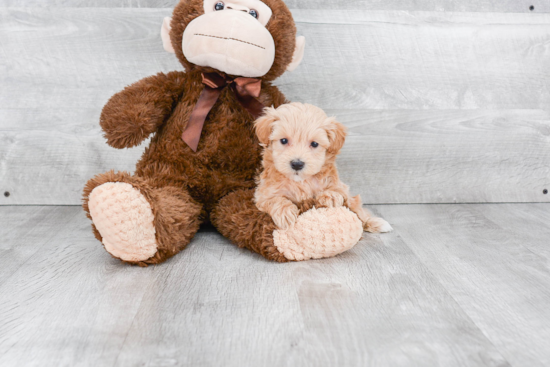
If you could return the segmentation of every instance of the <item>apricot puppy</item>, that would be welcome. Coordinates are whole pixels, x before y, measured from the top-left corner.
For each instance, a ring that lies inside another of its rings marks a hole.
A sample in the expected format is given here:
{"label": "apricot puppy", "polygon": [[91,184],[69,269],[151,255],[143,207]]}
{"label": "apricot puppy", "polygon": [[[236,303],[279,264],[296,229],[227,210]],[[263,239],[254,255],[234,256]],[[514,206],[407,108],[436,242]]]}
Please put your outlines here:
{"label": "apricot puppy", "polygon": [[290,103],[276,108],[266,108],[263,115],[255,123],[256,133],[260,142],[265,148],[263,154],[263,169],[258,179],[255,195],[255,202],[258,209],[269,214],[280,229],[287,229],[294,224],[300,212],[296,204],[313,199],[319,207],[332,207],[345,206],[358,215],[366,232],[387,232],[393,230],[387,221],[373,216],[363,209],[360,195],[351,197],[348,186],[340,181],[335,163],[336,157],[344,144],[346,135],[346,127],[332,118],[327,116],[323,110],[310,104]]}

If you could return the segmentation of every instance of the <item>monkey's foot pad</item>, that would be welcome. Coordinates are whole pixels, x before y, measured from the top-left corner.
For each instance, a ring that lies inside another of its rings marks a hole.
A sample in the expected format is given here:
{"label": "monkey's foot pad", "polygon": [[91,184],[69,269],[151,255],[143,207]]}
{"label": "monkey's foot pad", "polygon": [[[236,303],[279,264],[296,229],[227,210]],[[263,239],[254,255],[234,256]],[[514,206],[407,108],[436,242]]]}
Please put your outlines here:
{"label": "monkey's foot pad", "polygon": [[277,248],[287,259],[299,261],[311,259],[318,259],[334,256],[350,249],[362,238],[363,227],[361,222],[355,213],[344,207],[337,208],[328,208],[312,209],[300,215],[297,220],[294,226],[286,230],[275,230],[273,234],[274,238],[274,243]]}
{"label": "monkey's foot pad", "polygon": [[141,261],[149,259],[157,252],[157,245],[155,237],[154,216],[150,204],[142,194],[130,184],[119,182],[115,183],[109,182],[96,187],[90,194],[89,204],[90,214],[94,224],[102,237],[102,242],[106,250],[114,256],[126,261]]}

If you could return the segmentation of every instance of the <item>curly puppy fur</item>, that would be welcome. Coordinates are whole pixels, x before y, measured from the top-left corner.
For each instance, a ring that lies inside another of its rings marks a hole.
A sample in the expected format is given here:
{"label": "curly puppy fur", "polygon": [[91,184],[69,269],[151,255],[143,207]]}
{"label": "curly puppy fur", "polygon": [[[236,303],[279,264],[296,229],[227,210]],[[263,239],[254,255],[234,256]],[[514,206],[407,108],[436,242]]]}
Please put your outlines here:
{"label": "curly puppy fur", "polygon": [[258,179],[258,185],[255,195],[255,202],[258,208],[272,217],[278,228],[287,229],[295,223],[300,212],[297,204],[314,201],[318,207],[337,207],[346,206],[357,215],[363,224],[364,230],[371,232],[389,231],[391,227],[382,219],[373,217],[363,209],[360,196],[351,196],[347,185],[340,181],[335,161],[345,141],[346,127],[331,117],[327,116],[323,110],[310,104],[290,103],[277,108],[267,108],[264,115],[255,122],[256,132],[260,141],[265,147],[262,164],[263,170]]}
{"label": "curly puppy fur", "polygon": [[[101,113],[100,124],[109,145],[119,149],[137,146],[150,135],[154,134],[139,163],[134,174],[108,172],[97,176],[88,182],[83,193],[83,206],[90,219],[88,203],[90,194],[95,187],[108,182],[123,182],[131,184],[147,199],[155,216],[156,239],[158,251],[151,259],[131,263],[143,266],[160,263],[180,251],[190,242],[201,222],[212,221],[221,233],[240,245],[255,251],[272,260],[284,261],[272,244],[273,221],[256,209],[252,201],[253,194],[247,192],[255,187],[255,177],[261,162],[261,148],[253,130],[254,118],[239,104],[230,88],[225,88],[209,114],[204,126],[197,152],[193,152],[182,140],[181,136],[203,88],[201,73],[214,71],[208,68],[199,67],[188,62],[182,52],[182,35],[188,23],[204,12],[202,0],[185,0],[178,4],[173,13],[170,37],[177,56],[186,72],[159,73],[129,86],[111,98]],[[276,46],[275,62],[270,70],[262,79],[262,90],[259,99],[264,105],[277,107],[286,102],[285,97],[271,82],[283,73],[291,62],[296,44],[296,29],[290,12],[281,0],[262,0],[273,10],[273,16],[266,27],[272,35]],[[95,236],[101,241],[101,235],[92,223]]]}

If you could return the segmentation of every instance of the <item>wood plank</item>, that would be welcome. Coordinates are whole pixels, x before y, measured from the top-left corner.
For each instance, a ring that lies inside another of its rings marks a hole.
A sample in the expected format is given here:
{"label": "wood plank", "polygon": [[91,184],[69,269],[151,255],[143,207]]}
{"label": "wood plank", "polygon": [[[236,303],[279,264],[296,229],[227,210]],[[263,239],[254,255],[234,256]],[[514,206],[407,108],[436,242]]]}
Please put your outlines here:
{"label": "wood plank", "polygon": [[[0,109],[0,188],[0,204],[39,204],[80,205],[83,187],[88,180],[97,174],[105,172],[111,169],[133,171],[149,139],[140,146],[132,149],[117,150],[107,146],[99,124],[99,109],[74,109],[52,110],[46,115],[37,110],[10,109],[6,110]],[[6,191],[10,193],[9,198],[2,195]]]}
{"label": "wood plank", "polygon": [[[330,9],[373,10],[402,10],[425,11],[503,12],[550,12],[550,3],[527,0],[464,0],[459,2],[450,0],[417,0],[413,2],[404,0],[387,0],[383,1],[361,0],[284,0],[290,9]],[[0,0],[0,7],[102,7],[115,8],[119,7],[142,8],[172,8],[178,0]],[[529,9],[533,4],[534,10]]]}
{"label": "wood plank", "polygon": [[[460,1],[448,0],[417,0],[413,1],[401,0],[351,0],[347,1],[343,0],[285,0],[285,2],[290,9],[336,9],[359,10],[382,10],[427,11],[462,12],[512,12],[516,13],[531,12],[550,12],[550,6],[547,2],[527,0],[464,0]],[[529,9],[533,4],[534,10]],[[28,1],[39,1],[37,0],[25,0]]]}
{"label": "wood plank", "polygon": [[[550,37],[550,14],[497,14],[373,11],[296,10],[294,14],[301,34],[309,39],[304,62],[297,71],[283,76],[278,83],[290,99],[307,101],[325,108],[427,109],[534,109],[550,107],[550,91],[545,82],[550,76],[550,51],[546,46]],[[0,8],[0,36],[3,56],[0,60],[0,83],[4,86],[0,91],[1,108],[100,108],[112,94],[140,78],[162,71],[181,69],[174,56],[164,52],[161,45],[159,28],[163,17],[169,14],[168,9],[88,9],[70,8],[48,9],[37,8],[21,9]]]}
{"label": "wood plank", "polygon": [[[337,164],[343,181],[351,186],[352,192],[361,194],[365,203],[434,203],[457,202],[549,202],[550,195],[543,195],[543,189],[550,189],[550,149],[550,112],[540,110],[482,111],[474,110],[416,111],[337,110],[326,110],[330,114],[336,116],[349,128],[349,136]],[[21,121],[17,126],[8,125],[0,142],[0,204],[79,204],[83,187],[86,181],[95,175],[111,169],[133,171],[147,141],[140,147],[127,150],[117,150],[106,146],[97,121],[97,111],[92,109],[55,111],[53,118],[32,110],[0,110],[0,131],[3,121]],[[8,190],[11,195],[6,198],[1,194]]]}
{"label": "wood plank", "polygon": [[21,9],[0,8],[0,42],[2,53],[0,60],[0,82],[3,87],[0,91],[1,109],[16,108],[52,108],[56,111],[68,108],[92,108],[99,111],[111,95],[141,78],[164,71],[181,70],[181,66],[173,55],[163,50],[160,38],[160,27],[163,17],[169,15],[169,11],[161,9],[91,9],[75,8],[43,9],[39,8]]}
{"label": "wood plank", "polygon": [[550,211],[548,205],[544,203],[538,204],[508,204],[483,206],[483,215],[490,220],[497,223],[505,223],[505,227],[510,231],[520,234],[522,238],[521,243],[527,248],[534,253],[544,257],[550,261],[550,246],[548,245],[550,241]]}
{"label": "wood plank", "polygon": [[[529,233],[529,228],[509,228],[509,220],[490,220],[484,215],[488,207],[491,211],[500,210],[524,220],[532,205],[493,206],[489,205],[429,205],[415,206],[397,205],[377,207],[385,218],[391,222],[399,235],[448,291],[455,300],[513,366],[548,366],[550,362],[550,350],[547,345],[550,338],[550,310],[547,306],[550,302],[550,265],[547,258],[531,251],[531,248],[542,248],[548,246],[548,238],[540,227],[535,233]],[[550,204],[539,205],[548,212]]]}
{"label": "wood plank", "polygon": [[550,189],[550,152],[547,148],[550,143],[550,114],[546,111],[527,111],[523,110],[507,111],[371,111],[355,111],[329,110],[332,115],[338,116],[349,128],[349,136],[338,162],[342,180],[350,185],[353,191],[360,193],[365,203],[525,202],[550,202],[550,195],[543,194],[544,189]]}
{"label": "wood plank", "polygon": [[80,7],[91,8],[95,7],[108,8],[173,8],[178,2],[178,0],[0,0],[0,7],[40,7],[44,8],[57,7]]}
{"label": "wood plank", "polygon": [[211,229],[203,229],[186,250],[163,265],[143,269],[123,265],[108,256],[90,233],[89,222],[81,213],[81,208],[72,208],[75,220],[69,225],[59,223],[45,233],[59,232],[38,253],[16,271],[12,277],[0,287],[0,295],[10,294],[0,300],[0,366],[117,365],[147,365],[302,366],[306,365],[325,366],[510,366],[401,239],[398,233],[385,236],[368,235],[352,250],[336,258],[301,263],[275,264],[231,244]]}
{"label": "wood plank", "polygon": [[59,227],[63,224],[70,224],[75,212],[75,208],[69,207],[16,207],[2,206],[0,212],[0,285],[6,281],[27,261],[41,251],[42,247],[56,235],[56,231],[50,229]]}
{"label": "wood plank", "polygon": [[299,32],[308,40],[304,62],[296,72],[283,75],[279,83],[291,100],[307,101],[325,108],[415,109],[548,109],[550,105],[550,91],[546,82],[550,76],[550,50],[547,46],[550,36],[550,14],[446,13],[422,12],[297,10],[293,13],[298,23]]}

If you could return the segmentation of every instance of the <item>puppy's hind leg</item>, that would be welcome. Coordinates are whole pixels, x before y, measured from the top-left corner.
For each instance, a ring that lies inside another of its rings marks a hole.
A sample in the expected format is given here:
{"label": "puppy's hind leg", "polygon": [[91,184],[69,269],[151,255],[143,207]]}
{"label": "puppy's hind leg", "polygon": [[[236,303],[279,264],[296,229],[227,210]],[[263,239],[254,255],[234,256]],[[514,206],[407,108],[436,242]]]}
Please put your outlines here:
{"label": "puppy's hind leg", "polygon": [[348,200],[348,206],[350,210],[357,214],[359,218],[363,224],[363,229],[368,232],[377,233],[383,233],[392,231],[393,229],[389,223],[385,220],[381,218],[377,217],[373,217],[368,211],[364,209],[362,205],[362,201],[360,195],[352,197]]}

